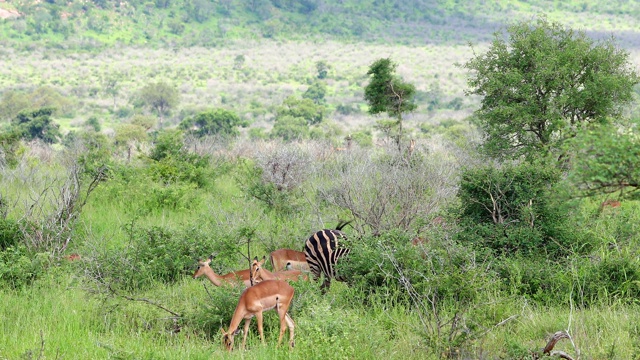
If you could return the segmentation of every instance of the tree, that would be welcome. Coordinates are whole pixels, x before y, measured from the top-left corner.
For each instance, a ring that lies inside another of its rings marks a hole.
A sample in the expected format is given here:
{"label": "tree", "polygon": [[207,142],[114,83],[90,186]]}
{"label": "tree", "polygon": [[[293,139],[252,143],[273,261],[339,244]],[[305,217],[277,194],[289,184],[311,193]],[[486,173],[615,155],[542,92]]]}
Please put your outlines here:
{"label": "tree", "polygon": [[302,98],[312,100],[316,104],[320,104],[325,102],[325,97],[327,90],[325,83],[321,81],[316,81],[312,83],[302,96]]}
{"label": "tree", "polygon": [[113,108],[115,112],[116,107],[116,103],[117,97],[120,91],[121,85],[120,83],[122,79],[122,74],[118,73],[115,73],[108,76],[103,79],[103,86],[105,94],[109,95],[113,100]]}
{"label": "tree", "polygon": [[142,102],[156,112],[157,112],[160,118],[159,124],[162,129],[163,118],[165,114],[179,103],[179,93],[175,88],[166,83],[161,81],[162,82],[153,83],[146,85],[140,92],[140,98]]}
{"label": "tree", "polygon": [[317,73],[318,71],[317,78],[320,79],[324,79],[327,77],[330,67],[327,63],[326,61],[317,61],[316,63]]}
{"label": "tree", "polygon": [[132,149],[135,144],[147,140],[147,135],[146,131],[142,126],[133,124],[123,124],[116,128],[115,141],[115,145],[119,147],[125,148],[127,155],[127,161],[131,161],[131,157]]}
{"label": "tree", "polygon": [[637,163],[640,158],[640,137],[637,132],[637,124],[620,128],[609,126],[602,126],[581,133],[568,143],[568,147],[572,148],[575,154],[572,161],[572,170],[569,175],[573,182],[584,195],[589,196],[619,192],[621,197],[628,196],[632,197],[639,195],[640,185],[640,168]]}
{"label": "tree", "polygon": [[470,89],[466,94],[482,96],[481,107],[477,112],[476,123],[486,134],[485,151],[494,157],[517,159],[523,156],[528,160],[541,154],[557,154],[561,144],[585,127],[594,123],[605,123],[619,115],[623,105],[632,101],[632,88],[638,81],[638,77],[630,65],[628,53],[616,47],[612,39],[596,43],[581,32],[575,32],[556,23],[550,23],[543,16],[534,23],[522,22],[506,28],[509,35],[508,42],[497,33],[487,53],[476,56],[463,66],[472,72],[468,81]]}
{"label": "tree", "polygon": [[4,93],[0,102],[0,120],[5,120],[9,121],[17,116],[19,112],[30,107],[31,106],[31,102],[28,95],[22,92],[10,90]]}
{"label": "tree", "polygon": [[314,101],[310,99],[300,99],[293,96],[289,96],[284,100],[282,105],[276,110],[276,119],[288,116],[296,117],[304,119],[309,125],[314,125],[320,123],[323,119],[325,110],[324,106],[314,103]]}
{"label": "tree", "polygon": [[21,137],[27,140],[40,139],[47,143],[57,143],[61,135],[58,129],[58,125],[52,121],[51,116],[56,109],[50,107],[46,107],[35,110],[23,110],[13,119],[12,124],[15,130],[19,133]]}
{"label": "tree", "polygon": [[403,137],[402,114],[415,110],[417,106],[414,102],[414,98],[416,90],[414,85],[405,82],[394,74],[397,64],[393,63],[389,58],[383,58],[375,61],[370,67],[367,73],[371,78],[370,82],[365,88],[365,93],[364,97],[369,105],[369,113],[373,115],[384,112],[386,112],[389,116],[397,119],[397,134],[395,137],[398,150],[402,151],[401,142]]}
{"label": "tree", "polygon": [[209,135],[220,135],[226,137],[236,136],[239,135],[238,126],[244,126],[245,124],[235,112],[223,109],[214,109],[202,112],[191,118],[185,120],[180,124],[180,128],[199,137],[203,137]]}

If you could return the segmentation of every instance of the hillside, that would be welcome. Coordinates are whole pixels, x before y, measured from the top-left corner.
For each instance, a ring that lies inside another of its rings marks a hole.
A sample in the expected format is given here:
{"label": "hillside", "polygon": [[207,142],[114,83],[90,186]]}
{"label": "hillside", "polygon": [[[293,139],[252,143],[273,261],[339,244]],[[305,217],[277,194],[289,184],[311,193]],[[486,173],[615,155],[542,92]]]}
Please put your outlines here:
{"label": "hillside", "polygon": [[617,36],[626,48],[638,46],[640,26],[635,20],[640,14],[640,6],[637,2],[619,1],[600,2],[595,0],[559,2],[544,0],[492,2],[478,1],[424,0],[400,1],[369,0],[365,1],[345,0],[255,0],[251,1],[227,0],[216,1],[196,0],[115,1],[109,0],[73,1],[45,0],[0,1],[1,16],[0,33],[4,41],[19,43],[30,42],[65,43],[69,46],[85,46],[103,44],[161,44],[173,46],[214,46],[226,39],[311,39],[385,42],[407,44],[444,43],[461,43],[487,40],[493,32],[509,21],[526,19],[544,12],[551,20],[560,21],[572,27],[586,30],[595,37]]}

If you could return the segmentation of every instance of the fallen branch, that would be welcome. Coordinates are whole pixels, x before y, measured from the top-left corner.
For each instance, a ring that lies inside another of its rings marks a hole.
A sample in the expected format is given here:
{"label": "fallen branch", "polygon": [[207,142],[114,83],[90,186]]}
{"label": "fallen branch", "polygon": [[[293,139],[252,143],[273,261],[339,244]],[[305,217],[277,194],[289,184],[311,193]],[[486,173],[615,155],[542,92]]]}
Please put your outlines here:
{"label": "fallen branch", "polygon": [[562,351],[554,351],[553,349],[559,340],[564,339],[571,339],[569,335],[566,331],[558,331],[552,336],[543,350],[543,354],[551,356],[557,356],[560,358],[567,360],[575,360],[571,356]]}

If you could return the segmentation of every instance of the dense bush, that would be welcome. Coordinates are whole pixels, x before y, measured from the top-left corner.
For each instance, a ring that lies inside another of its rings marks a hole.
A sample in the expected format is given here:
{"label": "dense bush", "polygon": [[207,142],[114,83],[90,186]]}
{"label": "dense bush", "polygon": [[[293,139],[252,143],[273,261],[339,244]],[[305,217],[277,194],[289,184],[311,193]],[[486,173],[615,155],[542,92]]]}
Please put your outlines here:
{"label": "dense bush", "polygon": [[22,243],[24,237],[19,227],[18,223],[12,220],[0,218],[0,250],[3,251],[10,247],[15,246]]}
{"label": "dense bush", "polygon": [[96,249],[87,263],[88,271],[93,274],[92,279],[100,283],[109,285],[113,287],[131,290],[148,288],[156,282],[173,283],[182,277],[192,272],[197,259],[204,254],[211,254],[212,246],[208,237],[208,233],[199,228],[191,228],[174,230],[166,227],[155,226],[147,227],[136,227],[132,226],[127,229],[129,233],[129,242],[120,247]]}
{"label": "dense bush", "polygon": [[557,169],[535,164],[521,163],[499,167],[489,166],[463,171],[458,194],[461,206],[459,212],[461,230],[456,237],[464,242],[488,248],[499,254],[521,253],[533,256],[547,256],[553,258],[559,258],[574,250],[585,252],[592,248],[583,242],[582,231],[570,222],[572,202],[561,197],[560,174]]}
{"label": "dense bush", "polygon": [[35,254],[31,253],[27,250],[26,245],[19,244],[14,246],[10,246],[0,251],[0,287],[7,286],[11,288],[20,288],[30,284],[44,273],[49,263],[49,254],[45,253],[39,253]]}

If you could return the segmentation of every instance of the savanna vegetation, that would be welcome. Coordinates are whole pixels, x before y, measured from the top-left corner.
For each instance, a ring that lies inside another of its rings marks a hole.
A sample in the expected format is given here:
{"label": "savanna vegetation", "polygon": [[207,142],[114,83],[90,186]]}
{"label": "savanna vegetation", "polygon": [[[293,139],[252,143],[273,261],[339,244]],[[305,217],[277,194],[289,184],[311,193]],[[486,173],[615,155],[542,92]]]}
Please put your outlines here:
{"label": "savanna vegetation", "polygon": [[[637,24],[632,20],[640,10],[634,2],[519,2],[251,1],[51,2],[0,2],[1,69],[0,82],[0,359],[130,359],[279,358],[306,359],[543,359],[640,359],[640,247],[638,71]],[[261,345],[253,320],[246,350],[223,351],[220,328],[227,329],[242,289],[191,278],[198,261],[214,254],[210,267],[220,274],[249,267],[249,260],[280,248],[301,250],[308,235],[346,220],[350,254],[339,261],[338,272],[346,279],[323,291],[321,281],[297,282],[289,313],[295,322],[295,347],[276,346],[279,322],[274,311],[265,313],[266,345]]]}

